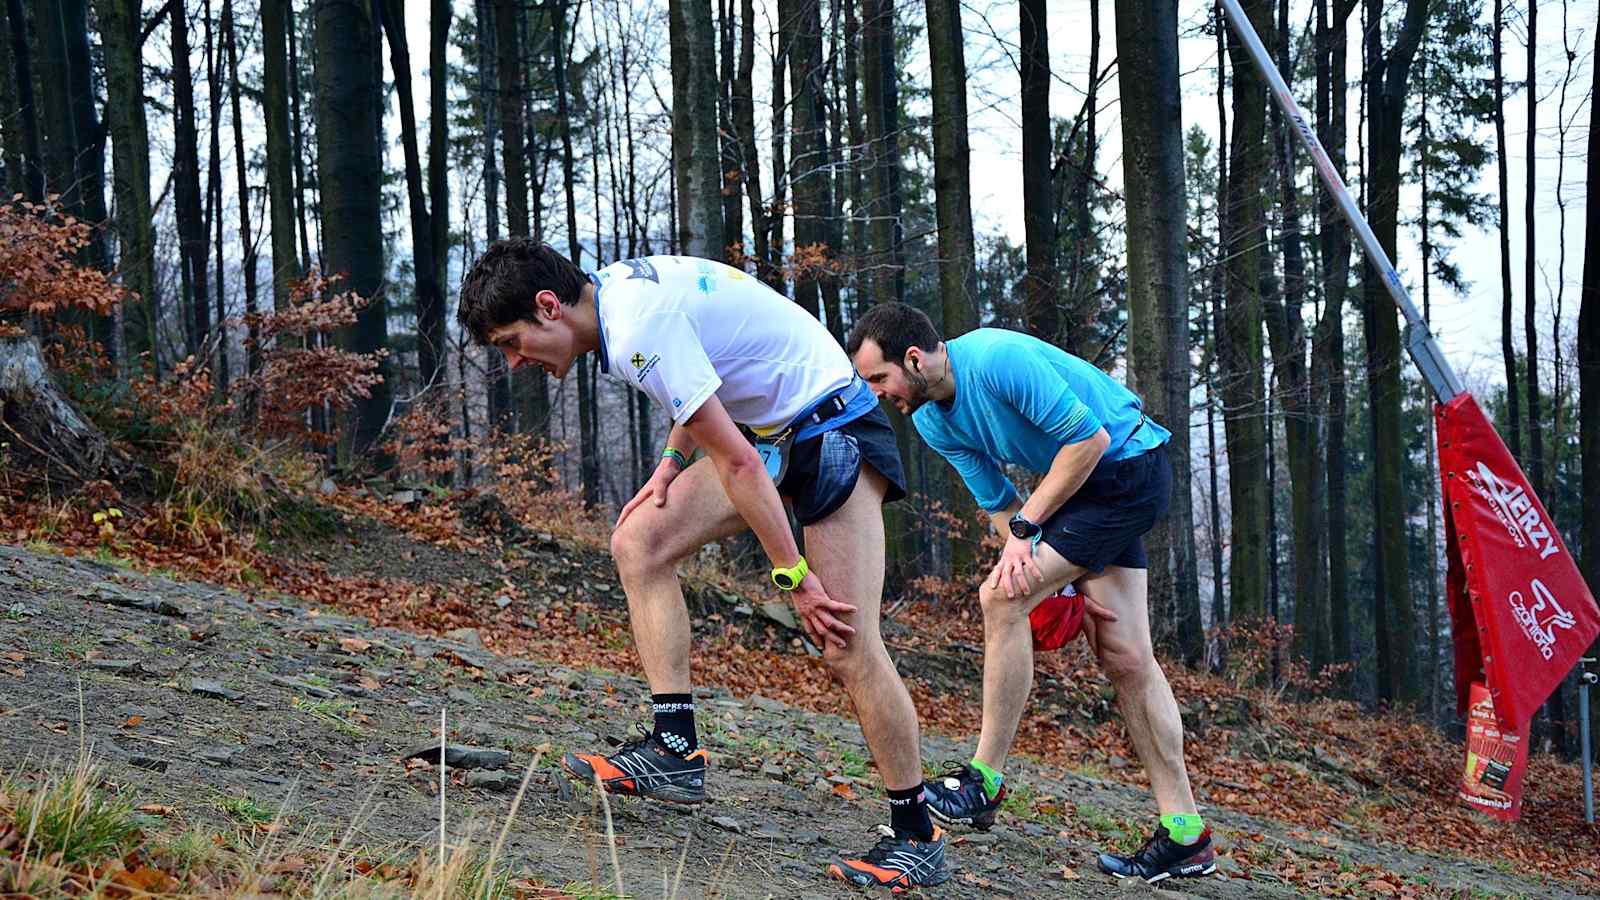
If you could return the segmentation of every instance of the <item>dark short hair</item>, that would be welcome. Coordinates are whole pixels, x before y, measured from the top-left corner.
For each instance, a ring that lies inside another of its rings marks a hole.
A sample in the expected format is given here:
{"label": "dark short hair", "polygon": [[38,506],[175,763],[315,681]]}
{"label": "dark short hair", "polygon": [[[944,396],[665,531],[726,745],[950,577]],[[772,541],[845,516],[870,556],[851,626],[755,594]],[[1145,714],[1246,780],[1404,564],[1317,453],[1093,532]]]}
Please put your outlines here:
{"label": "dark short hair", "polygon": [[873,340],[880,348],[886,361],[903,367],[906,351],[913,346],[927,352],[935,350],[942,339],[930,318],[916,307],[899,302],[884,302],[874,306],[856,321],[847,338],[847,352],[853,357],[865,340]]}
{"label": "dark short hair", "polygon": [[533,320],[532,298],[543,289],[553,291],[564,305],[572,306],[577,303],[588,280],[582,270],[547,244],[529,238],[517,237],[494,242],[473,264],[461,282],[457,319],[479,345],[487,343],[489,331],[522,320]]}

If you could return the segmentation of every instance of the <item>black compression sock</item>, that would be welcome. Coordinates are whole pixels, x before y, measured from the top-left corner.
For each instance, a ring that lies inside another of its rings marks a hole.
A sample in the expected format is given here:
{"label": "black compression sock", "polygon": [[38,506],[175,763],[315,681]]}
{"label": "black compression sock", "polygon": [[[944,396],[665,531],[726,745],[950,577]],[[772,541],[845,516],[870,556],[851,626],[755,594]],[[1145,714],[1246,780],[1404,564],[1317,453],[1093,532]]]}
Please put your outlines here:
{"label": "black compression sock", "polygon": [[692,695],[688,693],[678,694],[652,694],[654,717],[653,735],[680,757],[686,757],[698,748]]}
{"label": "black compression sock", "polygon": [[919,784],[910,788],[899,790],[890,789],[887,791],[891,814],[891,825],[896,831],[910,834],[920,840],[931,840],[934,833],[933,826],[929,813],[923,786]]}

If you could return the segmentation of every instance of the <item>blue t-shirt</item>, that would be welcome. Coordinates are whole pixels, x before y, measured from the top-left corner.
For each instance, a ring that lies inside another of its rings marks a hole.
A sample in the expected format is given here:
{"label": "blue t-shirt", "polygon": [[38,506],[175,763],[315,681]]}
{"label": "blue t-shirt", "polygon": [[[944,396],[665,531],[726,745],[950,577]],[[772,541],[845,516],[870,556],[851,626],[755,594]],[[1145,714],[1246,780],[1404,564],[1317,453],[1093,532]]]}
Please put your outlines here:
{"label": "blue t-shirt", "polygon": [[1140,398],[1094,365],[1030,335],[1003,329],[983,327],[946,342],[956,386],[951,404],[925,402],[912,416],[920,436],[956,468],[981,508],[991,513],[1005,509],[1019,494],[1000,469],[1001,464],[1019,465],[1040,474],[1047,472],[1062,446],[1087,440],[1104,427],[1110,439],[1103,459],[1116,460],[1131,458],[1168,442],[1171,433],[1143,415]]}

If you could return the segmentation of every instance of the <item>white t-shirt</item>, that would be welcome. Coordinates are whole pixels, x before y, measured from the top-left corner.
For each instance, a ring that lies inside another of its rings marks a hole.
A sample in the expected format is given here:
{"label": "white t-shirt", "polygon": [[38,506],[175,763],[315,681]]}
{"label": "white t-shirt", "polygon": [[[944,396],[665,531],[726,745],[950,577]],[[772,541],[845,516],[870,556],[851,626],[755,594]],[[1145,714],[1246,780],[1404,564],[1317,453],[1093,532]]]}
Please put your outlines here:
{"label": "white t-shirt", "polygon": [[654,256],[612,263],[592,276],[598,285],[596,302],[601,334],[602,372],[642,390],[670,412],[675,423],[683,423],[714,393],[735,421],[759,433],[771,433],[784,427],[828,394],[851,384],[854,372],[846,353],[821,323],[796,304],[743,271],[713,261],[683,256]]}

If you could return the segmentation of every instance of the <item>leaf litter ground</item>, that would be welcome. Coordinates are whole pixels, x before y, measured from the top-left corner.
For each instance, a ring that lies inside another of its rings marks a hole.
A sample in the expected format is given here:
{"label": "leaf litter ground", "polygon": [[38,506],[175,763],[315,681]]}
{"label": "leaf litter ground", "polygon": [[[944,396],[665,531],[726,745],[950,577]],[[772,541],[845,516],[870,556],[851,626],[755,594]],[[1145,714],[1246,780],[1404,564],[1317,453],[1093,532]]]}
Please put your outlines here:
{"label": "leaf litter ground", "polygon": [[[505,773],[456,773],[446,789],[449,821],[491,843],[529,759],[541,758],[504,853],[510,866],[544,884],[612,882],[603,818],[588,787],[569,783],[554,764],[566,749],[593,749],[647,718],[622,595],[606,554],[577,535],[526,534],[509,544],[464,527],[448,505],[405,509],[341,491],[343,522],[333,533],[207,563],[205,554],[126,539],[105,549],[93,535],[54,534],[55,546],[0,547],[0,610],[17,609],[0,624],[0,749],[24,771],[91,744],[117,786],[158,811],[167,826],[238,827],[241,802],[288,811],[285,828],[337,833],[354,821],[363,844],[425,846],[438,838],[437,772],[400,762],[401,755],[438,739],[438,708],[450,709],[450,741],[511,750]],[[1578,818],[1575,768],[1536,760],[1522,824],[1499,826],[1453,803],[1461,747],[1418,723],[1336,702],[1293,704],[1168,667],[1185,714],[1191,774],[1203,809],[1221,837],[1223,877],[1174,886],[1192,896],[1566,896],[1600,890],[1595,833]],[[611,810],[624,883],[630,895],[661,896],[687,845],[682,896],[847,896],[820,876],[830,857],[866,848],[883,807],[869,759],[842,694],[791,632],[755,614],[763,597],[744,598],[705,564],[685,578],[695,620],[700,716],[713,759],[712,802],[690,814],[661,804],[621,800]],[[1111,690],[1080,646],[1037,657],[1035,695],[1009,776],[1015,798],[993,833],[954,832],[949,854],[956,875],[940,896],[1123,896],[1127,892],[1093,869],[1095,847],[1135,848],[1152,817],[1143,778],[1115,714]],[[901,604],[884,631],[918,705],[929,763],[969,756],[977,721],[981,628],[975,608]],[[106,592],[168,603],[182,618],[105,601]],[[79,680],[84,696],[82,736],[76,719]],[[10,520],[19,542],[38,537]]]}

